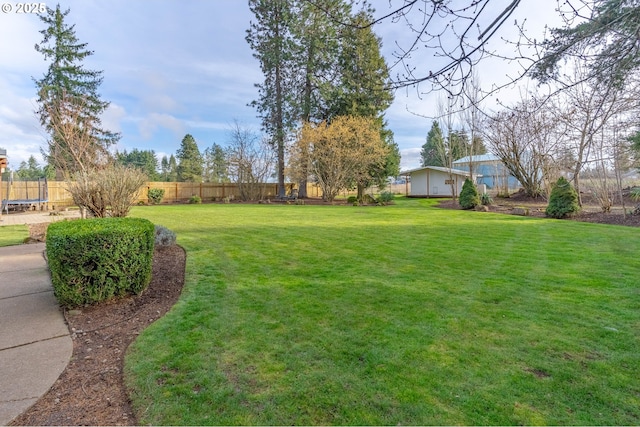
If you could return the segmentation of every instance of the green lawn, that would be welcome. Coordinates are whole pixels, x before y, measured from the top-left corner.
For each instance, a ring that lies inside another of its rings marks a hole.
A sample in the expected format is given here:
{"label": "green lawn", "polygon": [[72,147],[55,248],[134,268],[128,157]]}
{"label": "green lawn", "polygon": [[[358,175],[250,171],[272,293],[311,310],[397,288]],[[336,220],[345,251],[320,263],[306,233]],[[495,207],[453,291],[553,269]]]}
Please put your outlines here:
{"label": "green lawn", "polygon": [[401,200],[396,206],[382,207],[263,205],[190,205],[134,208],[133,213],[174,230],[188,253],[186,287],[174,310],[146,330],[131,348],[124,369],[141,424],[300,425],[493,424],[640,425],[640,229],[438,209],[428,200]]}
{"label": "green lawn", "polygon": [[27,225],[13,225],[9,226],[0,226],[0,247],[7,246],[18,245],[23,243],[25,239],[29,237],[29,231]]}

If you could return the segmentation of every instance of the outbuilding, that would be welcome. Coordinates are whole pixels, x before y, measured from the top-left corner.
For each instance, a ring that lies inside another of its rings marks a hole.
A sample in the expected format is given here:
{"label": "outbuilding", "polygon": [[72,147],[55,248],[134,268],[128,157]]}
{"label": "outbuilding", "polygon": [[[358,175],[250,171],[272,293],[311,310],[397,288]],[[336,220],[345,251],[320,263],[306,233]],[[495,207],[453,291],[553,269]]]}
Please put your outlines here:
{"label": "outbuilding", "polygon": [[[411,184],[408,197],[457,197],[460,193],[465,180],[471,177],[469,172],[461,170],[435,166],[426,166],[420,168],[401,172],[402,176],[409,177]],[[475,183],[476,174],[472,179]]]}
{"label": "outbuilding", "polygon": [[451,163],[456,169],[469,171],[472,166],[473,172],[480,175],[476,183],[480,185],[483,184],[489,189],[496,189],[508,193],[519,188],[520,184],[518,181],[510,172],[499,157],[490,153],[485,154],[465,157]]}

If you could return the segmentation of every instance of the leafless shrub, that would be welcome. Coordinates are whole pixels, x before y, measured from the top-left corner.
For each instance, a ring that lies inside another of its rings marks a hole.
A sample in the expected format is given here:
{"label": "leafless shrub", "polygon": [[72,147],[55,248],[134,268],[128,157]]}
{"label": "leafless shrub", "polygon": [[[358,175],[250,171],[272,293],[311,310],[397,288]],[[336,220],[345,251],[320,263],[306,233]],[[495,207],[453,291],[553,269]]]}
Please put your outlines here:
{"label": "leafless shrub", "polygon": [[231,131],[231,139],[227,154],[230,178],[238,185],[239,197],[243,200],[262,200],[265,196],[265,183],[270,174],[273,172],[274,158],[274,153],[265,141],[260,140],[259,136],[255,134],[249,129],[242,127],[237,121]]}
{"label": "leafless shrub", "polygon": [[75,203],[84,211],[95,217],[124,217],[128,215],[130,208],[135,202],[138,190],[143,186],[147,178],[140,170],[117,164],[111,164],[104,168],[78,172],[74,177],[74,181],[69,181],[68,190],[71,194]]}

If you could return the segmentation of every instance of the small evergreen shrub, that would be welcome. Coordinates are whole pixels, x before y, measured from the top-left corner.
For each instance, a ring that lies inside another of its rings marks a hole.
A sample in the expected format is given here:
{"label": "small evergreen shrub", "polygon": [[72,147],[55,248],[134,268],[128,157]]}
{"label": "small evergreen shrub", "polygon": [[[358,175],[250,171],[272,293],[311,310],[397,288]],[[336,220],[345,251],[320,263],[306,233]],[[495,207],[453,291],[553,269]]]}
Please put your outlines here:
{"label": "small evergreen shrub", "polygon": [[393,202],[394,198],[395,197],[393,192],[388,191],[384,191],[379,194],[379,195],[377,199],[378,203],[385,205],[390,204]]}
{"label": "small evergreen shrub", "polygon": [[147,196],[151,203],[155,205],[160,204],[163,198],[165,193],[164,189],[153,188],[148,190]]}
{"label": "small evergreen shrub", "polygon": [[480,198],[477,191],[476,187],[470,179],[466,179],[463,185],[459,198],[459,202],[460,206],[464,209],[473,209],[475,206],[480,205]]}
{"label": "small evergreen shrub", "polygon": [[357,203],[358,201],[356,196],[349,196],[347,200],[347,203],[350,204]]}
{"label": "small evergreen shrub", "polygon": [[487,193],[483,193],[480,197],[481,204],[486,206],[491,205],[493,204],[493,200],[489,194]]}
{"label": "small evergreen shrub", "polygon": [[[631,190],[630,195],[631,199],[635,202],[640,202],[640,187],[635,187]],[[632,211],[631,214],[634,215],[640,215],[640,203],[638,203]]]}
{"label": "small evergreen shrub", "polygon": [[202,203],[202,199],[198,196],[197,195],[193,195],[189,200],[189,204],[200,204]]}
{"label": "small evergreen shrub", "polygon": [[170,246],[176,243],[176,234],[172,231],[165,227],[161,225],[155,225],[155,246]]}
{"label": "small evergreen shrub", "polygon": [[560,177],[553,187],[549,199],[549,203],[546,209],[545,214],[549,217],[560,219],[571,215],[579,210],[578,197],[577,193],[568,181],[564,177]]}
{"label": "small evergreen shrub", "polygon": [[150,282],[154,247],[154,225],[148,220],[136,218],[98,218],[52,223],[48,228],[46,239],[46,251],[55,295],[61,305],[68,307],[75,307],[99,302],[124,295],[141,293]]}

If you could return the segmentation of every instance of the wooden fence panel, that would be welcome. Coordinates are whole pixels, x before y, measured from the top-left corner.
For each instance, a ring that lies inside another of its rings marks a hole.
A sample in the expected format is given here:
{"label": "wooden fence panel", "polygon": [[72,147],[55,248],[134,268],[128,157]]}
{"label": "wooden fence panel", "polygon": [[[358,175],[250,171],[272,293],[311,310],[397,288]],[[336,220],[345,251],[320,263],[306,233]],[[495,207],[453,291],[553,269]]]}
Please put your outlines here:
{"label": "wooden fence panel", "polygon": [[[166,190],[162,203],[186,203],[194,195],[199,196],[203,202],[219,201],[227,197],[238,199],[239,195],[238,186],[233,183],[200,183],[178,182],[148,182],[136,193],[137,200],[144,203],[148,202],[147,191],[156,188]],[[66,181],[48,181],[48,203],[44,205],[43,209],[62,209],[74,205],[71,195],[67,190]],[[10,188],[10,200],[25,199],[38,199],[38,181],[14,181]],[[307,186],[307,195],[312,198],[319,198],[323,195],[320,187],[310,182]],[[264,195],[268,198],[274,198],[277,194],[277,183],[266,183]],[[2,199],[6,198],[7,183],[2,181]],[[355,194],[355,191],[345,191],[340,194],[344,196]],[[404,194],[404,184],[402,188],[390,189]],[[293,184],[287,184],[288,190]],[[369,193],[377,190],[368,190]]]}

